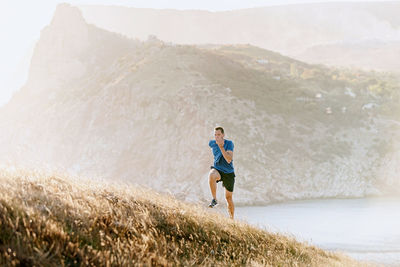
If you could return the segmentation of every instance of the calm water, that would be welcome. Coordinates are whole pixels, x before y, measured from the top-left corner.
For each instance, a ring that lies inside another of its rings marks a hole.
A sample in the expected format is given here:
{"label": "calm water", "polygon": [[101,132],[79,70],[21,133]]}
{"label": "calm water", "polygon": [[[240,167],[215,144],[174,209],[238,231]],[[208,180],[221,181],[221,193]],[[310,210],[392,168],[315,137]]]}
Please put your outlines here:
{"label": "calm water", "polygon": [[364,199],[338,199],[320,200],[300,201],[264,206],[236,207],[235,214],[237,219],[246,221],[267,230],[291,235],[302,241],[306,241],[321,248],[332,251],[341,251],[350,256],[357,259],[377,262],[393,266],[400,266],[400,198],[368,198]]}

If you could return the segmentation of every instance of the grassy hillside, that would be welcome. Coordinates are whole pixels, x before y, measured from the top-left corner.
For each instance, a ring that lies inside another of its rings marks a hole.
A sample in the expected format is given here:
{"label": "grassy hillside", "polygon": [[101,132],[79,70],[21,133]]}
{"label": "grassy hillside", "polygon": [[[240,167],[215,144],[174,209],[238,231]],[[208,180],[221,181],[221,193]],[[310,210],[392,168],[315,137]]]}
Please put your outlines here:
{"label": "grassy hillside", "polygon": [[0,179],[0,264],[12,266],[127,266],[131,265],[158,266],[218,265],[289,266],[357,266],[357,263],[344,256],[327,252],[281,235],[273,234],[250,226],[242,222],[233,221],[196,204],[182,203],[167,195],[161,195],[153,191],[134,187],[91,182],[58,174],[49,175],[38,172],[13,172],[1,171]]}
{"label": "grassy hillside", "polygon": [[[351,107],[346,110],[353,115],[359,114],[359,106],[372,101],[381,103],[386,107],[390,106],[390,112],[385,112],[384,108],[379,108],[379,113],[390,116],[399,116],[398,104],[391,103],[393,99],[399,99],[399,87],[400,81],[399,76],[385,72],[364,71],[360,69],[351,68],[327,67],[323,65],[310,64],[290,58],[274,52],[250,45],[227,45],[207,49],[215,54],[230,59],[240,64],[241,73],[236,73],[230,68],[224,67],[226,73],[221,73],[217,70],[208,68],[208,71],[218,77],[225,78],[224,84],[231,84],[233,91],[245,91],[247,93],[239,96],[243,98],[250,98],[260,104],[260,108],[267,108],[265,104],[272,105],[267,102],[269,98],[285,99],[286,103],[281,103],[273,112],[282,109],[282,105],[290,106],[291,113],[296,114],[306,111],[319,111],[316,106],[305,106],[301,99],[314,98],[317,93],[328,96],[326,100],[328,104],[339,109],[344,105],[353,105],[355,109]],[[255,95],[252,89],[249,95],[247,88],[256,83],[261,89],[259,94]],[[347,88],[351,88],[358,97],[349,101],[349,97],[345,93]],[[241,87],[239,79],[244,79],[246,87]],[[242,74],[247,71],[252,72],[251,76]]]}

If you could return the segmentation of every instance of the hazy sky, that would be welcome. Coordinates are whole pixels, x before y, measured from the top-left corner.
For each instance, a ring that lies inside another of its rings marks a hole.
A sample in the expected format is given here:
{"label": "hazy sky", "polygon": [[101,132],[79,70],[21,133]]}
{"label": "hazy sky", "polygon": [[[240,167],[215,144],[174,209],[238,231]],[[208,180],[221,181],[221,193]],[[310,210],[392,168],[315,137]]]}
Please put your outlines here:
{"label": "hazy sky", "polygon": [[[228,10],[253,7],[302,3],[321,2],[360,2],[360,0],[346,1],[310,0],[233,0],[156,0],[89,0],[64,1],[54,0],[40,0],[36,1],[28,0],[0,0],[0,38],[1,43],[0,56],[0,106],[7,102],[14,91],[20,88],[26,80],[28,66],[33,48],[40,35],[41,29],[49,24],[58,3],[67,2],[73,5],[93,4],[94,5],[116,5],[136,7],[159,8],[188,9],[203,9],[213,11]],[[386,0],[374,0],[382,2]]]}

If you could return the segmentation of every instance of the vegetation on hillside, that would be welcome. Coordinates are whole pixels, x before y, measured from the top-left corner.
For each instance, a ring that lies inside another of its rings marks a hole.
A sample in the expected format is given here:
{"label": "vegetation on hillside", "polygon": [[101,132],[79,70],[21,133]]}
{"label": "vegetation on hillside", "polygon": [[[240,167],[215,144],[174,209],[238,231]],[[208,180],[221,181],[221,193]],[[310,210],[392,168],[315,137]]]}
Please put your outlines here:
{"label": "vegetation on hillside", "polygon": [[318,248],[298,242],[291,238],[257,229],[243,222],[235,221],[195,204],[183,203],[168,195],[162,195],[150,190],[126,185],[119,185],[103,182],[93,182],[58,174],[47,175],[41,172],[10,171],[1,171],[0,179],[0,264],[11,266],[129,266],[133,265],[156,266],[220,265],[227,266],[237,265],[268,266],[357,266],[357,263],[342,255],[326,252]]}

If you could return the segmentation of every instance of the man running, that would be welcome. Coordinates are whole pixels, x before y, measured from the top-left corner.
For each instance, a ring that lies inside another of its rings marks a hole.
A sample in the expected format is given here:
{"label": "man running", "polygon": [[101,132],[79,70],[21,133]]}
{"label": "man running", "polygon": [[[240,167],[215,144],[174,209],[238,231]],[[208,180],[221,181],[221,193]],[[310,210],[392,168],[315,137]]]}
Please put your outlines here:
{"label": "man running", "polygon": [[223,187],[225,187],[225,195],[228,206],[230,217],[232,220],[234,217],[234,206],[232,198],[235,180],[235,176],[233,164],[233,153],[234,145],[232,141],[224,139],[224,129],[221,127],[215,127],[214,132],[215,140],[210,140],[209,145],[212,150],[214,157],[214,163],[209,173],[209,183],[213,199],[209,205],[210,208],[212,208],[218,204],[216,197],[216,193],[217,183],[222,181]]}

